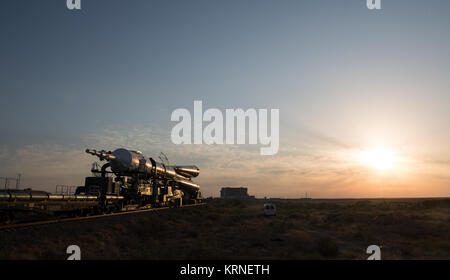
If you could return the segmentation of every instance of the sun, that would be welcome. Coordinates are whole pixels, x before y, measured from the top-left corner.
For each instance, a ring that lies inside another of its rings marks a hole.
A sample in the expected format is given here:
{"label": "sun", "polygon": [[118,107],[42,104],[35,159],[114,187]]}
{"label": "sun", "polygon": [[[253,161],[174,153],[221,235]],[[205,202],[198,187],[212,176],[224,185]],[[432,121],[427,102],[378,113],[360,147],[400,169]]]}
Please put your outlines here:
{"label": "sun", "polygon": [[381,170],[390,169],[394,167],[395,161],[395,154],[390,150],[383,148],[374,148],[364,152],[363,156],[363,160],[365,164],[376,169]]}

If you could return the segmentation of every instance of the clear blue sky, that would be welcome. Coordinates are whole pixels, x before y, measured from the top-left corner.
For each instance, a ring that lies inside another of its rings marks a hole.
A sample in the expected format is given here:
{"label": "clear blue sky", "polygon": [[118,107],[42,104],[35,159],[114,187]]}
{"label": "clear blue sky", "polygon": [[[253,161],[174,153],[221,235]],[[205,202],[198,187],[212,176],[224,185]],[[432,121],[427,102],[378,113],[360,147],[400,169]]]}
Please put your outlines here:
{"label": "clear blue sky", "polygon": [[[358,150],[381,144],[396,151],[407,163],[387,185],[391,191],[384,194],[394,196],[425,196],[450,195],[448,183],[450,156],[450,83],[448,78],[450,71],[450,2],[443,0],[382,0],[382,11],[367,10],[365,0],[252,0],[185,0],[181,1],[163,0],[82,0],[82,11],[68,11],[64,0],[27,1],[23,0],[3,0],[0,13],[0,90],[1,98],[0,121],[0,175],[12,175],[22,171],[25,184],[50,189],[56,184],[81,184],[83,175],[88,175],[92,158],[82,152],[87,147],[113,149],[119,146],[138,148],[153,156],[164,150],[172,161],[199,165],[202,171],[199,181],[207,194],[216,194],[221,185],[248,185],[251,192],[261,196],[292,196],[307,191],[320,196],[376,196],[381,193],[370,187],[360,189],[361,185],[380,185],[376,178],[368,182],[358,163],[345,161]],[[260,157],[258,150],[250,147],[210,147],[176,146],[170,143],[170,112],[179,107],[192,108],[194,100],[202,100],[205,108],[280,108],[280,153],[273,157]],[[267,171],[268,166],[275,166],[273,175]]]}

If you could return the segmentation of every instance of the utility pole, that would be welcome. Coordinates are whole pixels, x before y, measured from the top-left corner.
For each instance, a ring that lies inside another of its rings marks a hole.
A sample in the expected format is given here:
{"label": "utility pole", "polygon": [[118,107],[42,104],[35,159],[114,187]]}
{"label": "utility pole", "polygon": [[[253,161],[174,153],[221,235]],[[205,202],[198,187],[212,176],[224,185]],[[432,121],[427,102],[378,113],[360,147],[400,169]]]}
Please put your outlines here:
{"label": "utility pole", "polygon": [[21,176],[21,173],[19,173],[17,174],[16,185],[16,189],[19,189]]}
{"label": "utility pole", "polygon": [[4,189],[7,189],[9,184],[9,181],[12,180],[16,181],[16,189],[19,189],[20,185],[21,175],[21,173],[18,173],[16,178],[4,177],[0,177],[1,180],[2,178],[5,182],[4,185]]}

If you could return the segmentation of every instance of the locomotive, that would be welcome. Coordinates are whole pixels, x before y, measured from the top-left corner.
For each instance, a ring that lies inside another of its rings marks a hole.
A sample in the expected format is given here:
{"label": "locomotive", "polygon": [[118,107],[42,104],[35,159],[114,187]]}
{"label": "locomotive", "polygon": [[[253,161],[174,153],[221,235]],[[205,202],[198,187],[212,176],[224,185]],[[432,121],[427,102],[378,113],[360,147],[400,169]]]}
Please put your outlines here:
{"label": "locomotive", "polygon": [[200,173],[198,166],[173,166],[156,161],[152,158],[146,158],[141,152],[120,148],[113,151],[87,149],[86,153],[96,156],[102,161],[107,161],[100,167],[95,164],[91,170],[94,176],[86,177],[84,186],[77,187],[74,194],[51,194],[47,192],[28,189],[22,190],[0,190],[0,219],[4,222],[10,222],[18,212],[43,212],[55,215],[82,215],[107,213],[142,209],[167,206],[176,207],[185,204],[197,204],[202,202],[202,198],[199,185],[193,182],[192,178],[197,177]]}

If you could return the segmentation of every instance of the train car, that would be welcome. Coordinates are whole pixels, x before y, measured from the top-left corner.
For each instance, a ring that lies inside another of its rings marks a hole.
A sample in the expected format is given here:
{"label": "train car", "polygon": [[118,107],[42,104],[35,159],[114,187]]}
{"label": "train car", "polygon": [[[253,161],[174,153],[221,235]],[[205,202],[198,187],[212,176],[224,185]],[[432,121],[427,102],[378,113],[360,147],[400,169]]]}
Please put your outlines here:
{"label": "train car", "polygon": [[98,197],[89,195],[65,195],[53,194],[43,191],[38,191],[29,189],[19,190],[8,190],[0,190],[0,221],[7,223],[11,222],[18,213],[24,213],[33,212],[58,215],[82,215],[86,213],[94,213],[98,207]]}

